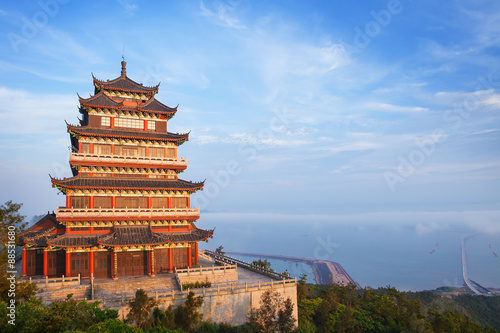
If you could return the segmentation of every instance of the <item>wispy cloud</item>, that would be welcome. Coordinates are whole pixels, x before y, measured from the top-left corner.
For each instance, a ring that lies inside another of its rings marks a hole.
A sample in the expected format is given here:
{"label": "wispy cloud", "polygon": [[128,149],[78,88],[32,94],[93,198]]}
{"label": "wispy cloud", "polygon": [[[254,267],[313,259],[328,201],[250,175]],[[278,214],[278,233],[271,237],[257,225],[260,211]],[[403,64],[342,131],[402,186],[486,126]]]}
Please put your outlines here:
{"label": "wispy cloud", "polygon": [[429,111],[429,109],[424,107],[414,106],[404,106],[385,103],[379,102],[372,102],[362,105],[365,109],[372,110],[384,111],[395,112],[418,112]]}
{"label": "wispy cloud", "polygon": [[74,120],[77,107],[76,96],[72,95],[35,94],[20,90],[15,90],[4,87],[0,87],[0,133],[4,134],[25,135],[43,135],[57,133],[64,133],[64,119]]}
{"label": "wispy cloud", "polygon": [[236,16],[236,7],[242,2],[240,1],[224,2],[220,1],[216,1],[212,2],[213,6],[212,10],[207,7],[202,0],[200,3],[201,15],[208,17],[216,24],[226,27],[237,29],[244,29],[245,27]]}

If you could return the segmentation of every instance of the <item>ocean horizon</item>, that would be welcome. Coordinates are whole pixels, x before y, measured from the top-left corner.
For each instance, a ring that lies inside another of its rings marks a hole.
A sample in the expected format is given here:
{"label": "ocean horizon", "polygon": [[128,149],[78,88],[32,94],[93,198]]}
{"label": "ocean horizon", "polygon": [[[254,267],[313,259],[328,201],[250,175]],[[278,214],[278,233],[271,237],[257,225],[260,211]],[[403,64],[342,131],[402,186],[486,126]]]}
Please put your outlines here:
{"label": "ocean horizon", "polygon": [[[376,221],[352,221],[338,221],[343,218],[324,217],[312,217],[296,216],[253,214],[205,213],[202,221],[198,224],[200,228],[216,227],[214,237],[200,247],[213,250],[221,245],[228,251],[292,256],[333,261],[339,263],[360,286],[376,288],[389,286],[406,291],[432,290],[444,286],[463,287],[461,252],[461,240],[463,236],[469,235],[466,241],[468,272],[470,279],[488,288],[500,288],[500,258],[494,255],[493,251],[500,252],[500,233],[495,229],[483,227],[484,233],[479,233],[478,227],[467,223],[443,223],[438,220],[447,217],[436,213],[434,221],[421,222],[404,220],[407,216],[401,215],[401,222],[387,221],[381,224]],[[306,264],[272,259],[268,259],[273,269],[281,272],[287,270],[294,278],[307,273],[308,282],[315,283],[312,268]],[[235,256],[249,262],[259,257]]]}

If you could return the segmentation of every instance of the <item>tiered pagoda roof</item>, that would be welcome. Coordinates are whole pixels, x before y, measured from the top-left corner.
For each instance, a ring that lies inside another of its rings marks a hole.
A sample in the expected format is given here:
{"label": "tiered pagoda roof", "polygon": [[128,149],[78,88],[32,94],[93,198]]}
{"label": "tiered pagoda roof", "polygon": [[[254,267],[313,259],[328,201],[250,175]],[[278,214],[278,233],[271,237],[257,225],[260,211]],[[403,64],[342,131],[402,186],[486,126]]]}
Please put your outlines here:
{"label": "tiered pagoda roof", "polygon": [[76,134],[81,136],[100,137],[145,140],[172,142],[180,144],[189,139],[189,133],[182,134],[166,132],[166,133],[147,131],[133,130],[135,129],[115,128],[112,129],[108,128],[85,126],[80,126],[67,124],[68,132],[72,134]]}
{"label": "tiered pagoda roof", "polygon": [[90,97],[85,99],[78,95],[80,104],[86,107],[108,109],[124,110],[128,111],[145,112],[158,114],[163,115],[170,117],[177,112],[177,107],[172,108],[156,100],[153,95],[149,100],[144,103],[137,102],[137,106],[126,105],[122,102],[117,102],[101,91],[96,94]]}
{"label": "tiered pagoda roof", "polygon": [[34,246],[50,246],[64,248],[105,246],[110,247],[138,246],[157,245],[166,244],[172,242],[176,243],[191,242],[196,242],[205,240],[213,235],[214,230],[203,230],[196,227],[186,232],[154,232],[149,225],[140,225],[126,226],[114,225],[112,233],[103,235],[99,234],[86,234],[56,233],[58,228],[64,228],[58,221],[57,225],[51,228],[42,230],[31,230],[20,235],[18,244],[22,245],[26,244]]}
{"label": "tiered pagoda roof", "polygon": [[78,175],[70,178],[58,179],[50,177],[54,187],[59,187],[77,189],[75,188],[96,189],[108,189],[112,190],[117,189],[126,190],[133,189],[156,190],[187,190],[191,191],[203,188],[204,182],[194,182],[177,179],[132,179],[115,177],[117,178],[107,178],[89,177]]}
{"label": "tiered pagoda roof", "polygon": [[103,81],[98,79],[93,76],[94,84],[97,90],[115,90],[132,92],[141,93],[157,93],[160,83],[158,85],[150,87],[144,85],[136,82],[127,77],[126,72],[126,62],[122,60],[122,67],[121,76],[115,79],[111,80]]}

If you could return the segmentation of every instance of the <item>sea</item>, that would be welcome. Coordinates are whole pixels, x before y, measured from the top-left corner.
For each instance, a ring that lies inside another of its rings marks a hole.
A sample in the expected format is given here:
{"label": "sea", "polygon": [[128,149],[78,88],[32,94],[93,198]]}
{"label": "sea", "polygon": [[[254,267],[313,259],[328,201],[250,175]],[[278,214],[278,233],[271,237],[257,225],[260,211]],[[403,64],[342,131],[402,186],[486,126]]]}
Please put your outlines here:
{"label": "sea", "polygon": [[[376,288],[390,286],[405,291],[433,290],[442,286],[463,287],[461,250],[461,238],[466,236],[466,253],[469,278],[487,288],[500,288],[500,259],[494,252],[500,254],[500,230],[496,221],[497,214],[487,214],[477,221],[472,213],[458,213],[370,214],[335,216],[320,215],[311,216],[268,214],[202,213],[202,219],[196,224],[205,230],[215,228],[214,237],[199,247],[213,250],[222,245],[225,251],[280,255],[337,261],[360,286]],[[308,282],[314,283],[314,275],[311,267],[306,264],[283,260],[269,259],[272,269],[281,272],[288,271],[294,278],[306,273]],[[247,262],[261,258],[258,254],[254,257],[231,255]]]}

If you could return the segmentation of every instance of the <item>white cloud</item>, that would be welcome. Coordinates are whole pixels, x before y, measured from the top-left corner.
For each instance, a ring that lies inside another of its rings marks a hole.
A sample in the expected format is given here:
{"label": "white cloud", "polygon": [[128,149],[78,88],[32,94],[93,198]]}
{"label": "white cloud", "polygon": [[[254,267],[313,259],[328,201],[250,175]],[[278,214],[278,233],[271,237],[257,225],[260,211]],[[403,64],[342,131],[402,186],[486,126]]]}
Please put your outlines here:
{"label": "white cloud", "polygon": [[404,106],[378,102],[370,102],[363,105],[362,106],[364,109],[375,110],[394,112],[418,112],[429,111],[429,109],[427,108],[415,106]]}
{"label": "white cloud", "polygon": [[240,29],[246,28],[238,19],[235,14],[235,8],[240,4],[233,1],[232,4],[228,2],[227,3],[216,1],[213,2],[213,11],[206,7],[203,1],[200,2],[200,7],[202,15],[211,18],[215,24],[231,28]]}
{"label": "white cloud", "polygon": [[0,133],[5,134],[13,134],[17,135],[26,134],[51,134],[57,131],[65,132],[64,118],[71,122],[76,122],[74,119],[77,112],[78,99],[76,95],[36,94],[30,93],[23,91],[0,87]]}
{"label": "white cloud", "polygon": [[120,5],[128,12],[132,12],[138,9],[138,7],[136,3],[133,3],[136,1],[130,0],[117,0]]}
{"label": "white cloud", "polygon": [[500,131],[500,129],[483,129],[485,130],[480,130],[470,133],[472,135],[478,135],[485,134],[493,132]]}
{"label": "white cloud", "polygon": [[330,148],[325,148],[325,150],[335,153],[337,153],[349,151],[357,151],[372,150],[381,148],[384,146],[380,143],[371,142],[365,141],[361,141],[359,142],[355,142],[334,146]]}

